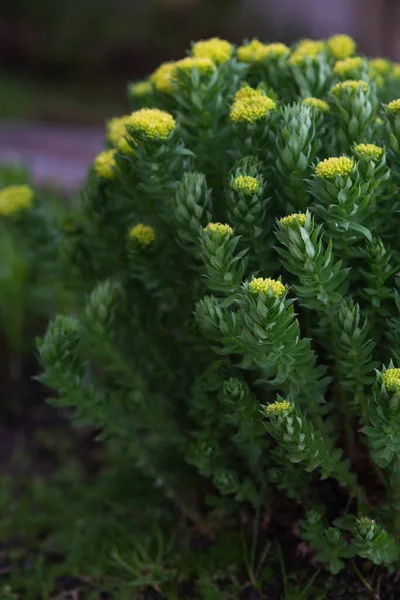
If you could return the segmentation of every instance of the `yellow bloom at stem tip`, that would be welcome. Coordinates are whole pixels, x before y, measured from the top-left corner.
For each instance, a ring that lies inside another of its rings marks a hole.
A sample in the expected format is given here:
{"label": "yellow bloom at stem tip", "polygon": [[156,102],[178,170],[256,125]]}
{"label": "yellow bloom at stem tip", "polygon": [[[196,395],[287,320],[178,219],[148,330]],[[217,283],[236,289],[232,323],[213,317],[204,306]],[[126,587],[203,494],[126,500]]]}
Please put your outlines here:
{"label": "yellow bloom at stem tip", "polygon": [[154,72],[150,77],[150,80],[157,92],[168,94],[171,94],[175,88],[174,79],[173,79],[176,67],[176,63],[171,61],[161,64]]}
{"label": "yellow bloom at stem tip", "polygon": [[331,89],[331,93],[337,97],[340,93],[344,91],[354,91],[359,89],[366,93],[368,87],[368,83],[363,80],[347,80],[338,83]]}
{"label": "yellow bloom at stem tip", "polygon": [[128,237],[143,246],[147,246],[151,244],[155,239],[155,233],[154,229],[150,226],[140,223],[133,227],[128,231]]}
{"label": "yellow bloom at stem tip", "polygon": [[295,222],[299,224],[300,226],[304,226],[307,218],[305,213],[294,213],[283,217],[279,220],[279,224],[289,227],[295,223]]}
{"label": "yellow bloom at stem tip", "polygon": [[195,43],[192,48],[193,56],[197,58],[205,58],[209,59],[218,65],[230,60],[233,52],[233,46],[227,41],[216,37],[205,40],[201,40]]}
{"label": "yellow bloom at stem tip", "polygon": [[229,237],[233,235],[233,231],[232,227],[227,224],[224,224],[216,222],[212,222],[207,224],[207,225],[204,229],[205,232],[222,239],[222,238]]}
{"label": "yellow bloom at stem tip", "polygon": [[382,157],[383,153],[383,148],[372,144],[366,144],[362,143],[357,145],[354,150],[357,154],[362,157],[367,157],[373,159],[378,159]]}
{"label": "yellow bloom at stem tip", "polygon": [[290,63],[294,65],[299,66],[303,65],[307,59],[313,60],[317,58],[319,54],[323,52],[325,48],[325,42],[308,39],[305,39],[300,41],[289,60]]}
{"label": "yellow bloom at stem tip", "polygon": [[255,97],[263,97],[264,95],[262,91],[258,89],[255,89],[247,85],[245,85],[242,87],[235,93],[234,98],[234,102],[245,99]]}
{"label": "yellow bloom at stem tip", "polygon": [[112,179],[115,175],[115,169],[116,165],[115,160],[116,149],[110,149],[102,152],[97,155],[94,161],[94,169],[97,176],[106,179]]}
{"label": "yellow bloom at stem tip", "polygon": [[276,109],[276,103],[270,98],[261,94],[259,95],[251,95],[234,101],[230,113],[230,119],[235,122],[241,122],[254,123],[259,120],[264,119],[270,111]]}
{"label": "yellow bloom at stem tip", "polygon": [[287,55],[290,53],[290,49],[284,43],[278,43],[264,44],[258,40],[254,39],[248,44],[241,46],[237,49],[237,59],[242,62],[251,63],[259,63],[271,57],[279,57]]}
{"label": "yellow bloom at stem tip", "polygon": [[165,111],[155,108],[151,109],[147,108],[143,108],[130,115],[128,124],[132,129],[135,132],[150,140],[163,140],[167,139],[176,126],[175,120],[171,114]]}
{"label": "yellow bloom at stem tip", "polygon": [[109,120],[106,126],[106,132],[107,138],[111,143],[115,147],[122,153],[127,154],[133,154],[134,152],[133,148],[130,145],[127,140],[130,136],[127,130],[127,125],[129,125],[130,115],[125,115],[121,117],[116,117]]}
{"label": "yellow bloom at stem tip", "polygon": [[399,98],[388,103],[388,104],[386,108],[387,111],[393,114],[399,114],[400,112],[400,98]]}
{"label": "yellow bloom at stem tip", "polygon": [[329,38],[327,43],[329,50],[333,56],[337,59],[345,59],[353,55],[356,49],[356,44],[354,40],[349,36],[345,34],[339,34],[333,36]]}
{"label": "yellow bloom at stem tip", "polygon": [[277,401],[266,406],[265,409],[265,413],[267,416],[283,414],[286,412],[290,412],[292,409],[292,404],[285,400],[281,400],[283,401]]}
{"label": "yellow bloom at stem tip", "polygon": [[338,175],[343,176],[349,175],[352,171],[354,167],[354,162],[352,159],[345,157],[332,157],[319,162],[315,169],[316,175],[323,178],[332,178]]}
{"label": "yellow bloom at stem tip", "polygon": [[244,175],[240,175],[234,179],[233,183],[236,190],[244,193],[250,195],[258,191],[259,187],[259,183],[258,178]]}
{"label": "yellow bloom at stem tip", "polygon": [[143,80],[136,83],[133,83],[129,85],[129,91],[132,96],[137,97],[141,97],[151,93],[153,91],[153,87],[151,82],[147,80]]}
{"label": "yellow bloom at stem tip", "polygon": [[303,100],[303,104],[307,105],[305,106],[310,106],[317,109],[318,111],[323,112],[328,112],[329,110],[329,105],[324,100],[317,98],[312,97],[308,97]]}
{"label": "yellow bloom at stem tip", "polygon": [[391,368],[383,372],[382,377],[383,382],[386,388],[391,391],[400,392],[400,368]]}
{"label": "yellow bloom at stem tip", "polygon": [[5,188],[0,191],[0,215],[7,216],[23,211],[31,207],[34,195],[34,191],[27,185],[13,185]]}
{"label": "yellow bloom at stem tip", "polygon": [[379,57],[369,61],[369,71],[371,76],[384,75],[388,73],[391,69],[391,65],[390,61],[384,58]]}
{"label": "yellow bloom at stem tip", "polygon": [[215,65],[213,61],[209,58],[203,57],[189,56],[180,60],[175,63],[175,69],[174,74],[176,74],[179,70],[184,72],[189,75],[193,69],[197,69],[198,72],[202,75],[207,75],[212,74],[215,70]]}
{"label": "yellow bloom at stem tip", "polygon": [[365,63],[361,57],[355,57],[351,58],[347,58],[342,60],[338,60],[335,64],[333,70],[334,74],[342,77],[347,75],[351,75],[353,72],[358,70]]}
{"label": "yellow bloom at stem tip", "polygon": [[257,294],[262,293],[267,294],[272,293],[273,296],[277,297],[281,295],[286,291],[286,287],[282,283],[281,281],[268,278],[263,278],[254,278],[249,284],[249,288],[251,292]]}

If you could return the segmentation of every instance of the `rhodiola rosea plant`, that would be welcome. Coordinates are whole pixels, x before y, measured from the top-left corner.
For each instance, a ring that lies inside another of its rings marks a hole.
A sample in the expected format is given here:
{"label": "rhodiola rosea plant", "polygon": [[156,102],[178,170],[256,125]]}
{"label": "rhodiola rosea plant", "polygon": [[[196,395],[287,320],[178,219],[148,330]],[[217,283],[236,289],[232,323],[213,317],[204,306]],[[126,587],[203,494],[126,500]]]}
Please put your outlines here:
{"label": "rhodiola rosea plant", "polygon": [[[78,316],[58,315],[39,344],[44,382],[59,392],[55,404],[70,408],[76,425],[91,425],[100,431],[99,437],[125,451],[206,536],[232,526],[231,516],[246,510],[252,515],[250,578],[263,549],[258,534],[262,515],[272,510],[272,519],[279,519],[280,497],[299,505],[300,527],[293,526],[318,562],[335,574],[352,565],[370,592],[382,572],[394,572],[400,561],[400,300],[397,277],[400,246],[398,217],[400,158],[400,66],[383,59],[368,60],[357,54],[354,41],[343,34],[324,41],[302,40],[292,48],[280,43],[264,44],[255,39],[238,47],[216,38],[195,43],[185,59],[161,65],[148,80],[128,86],[133,113],[108,121],[105,148],[91,167],[76,216],[76,232],[64,238],[64,256],[79,267],[89,293]],[[204,509],[211,492],[220,520],[215,526],[215,511]],[[379,568],[364,576],[359,571],[372,563]]]}

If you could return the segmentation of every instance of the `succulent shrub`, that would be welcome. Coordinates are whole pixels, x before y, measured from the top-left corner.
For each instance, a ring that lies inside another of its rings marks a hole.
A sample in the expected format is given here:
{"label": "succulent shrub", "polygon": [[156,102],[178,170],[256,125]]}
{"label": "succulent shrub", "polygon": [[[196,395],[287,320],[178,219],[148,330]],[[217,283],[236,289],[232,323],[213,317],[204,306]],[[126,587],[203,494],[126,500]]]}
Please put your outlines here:
{"label": "succulent shrub", "polygon": [[[76,216],[75,232],[63,238],[64,257],[79,269],[88,294],[77,315],[58,315],[38,344],[46,384],[57,391],[56,405],[70,408],[75,424],[95,426],[101,440],[125,449],[134,463],[183,509],[186,517],[207,532],[207,518],[199,520],[209,490],[231,511],[239,513],[244,505],[256,515],[268,507],[277,493],[286,495],[304,511],[300,536],[315,552],[316,559],[337,573],[356,556],[393,570],[400,560],[400,300],[397,275],[399,262],[400,66],[385,60],[369,60],[357,54],[354,40],[341,34],[326,41],[302,40],[292,48],[280,43],[264,44],[255,39],[237,47],[217,38],[194,43],[186,59],[162,64],[147,80],[128,86],[133,113],[107,122],[105,146],[90,169]],[[326,491],[337,500],[332,510]]]}

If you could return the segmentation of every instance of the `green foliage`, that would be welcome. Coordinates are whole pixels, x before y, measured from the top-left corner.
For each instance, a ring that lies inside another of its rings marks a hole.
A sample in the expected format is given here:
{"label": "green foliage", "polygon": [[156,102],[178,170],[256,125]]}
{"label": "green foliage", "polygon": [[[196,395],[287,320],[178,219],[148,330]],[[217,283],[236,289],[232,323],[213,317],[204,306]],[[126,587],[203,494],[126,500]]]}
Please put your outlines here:
{"label": "green foliage", "polygon": [[[58,316],[38,344],[46,384],[58,391],[54,404],[69,408],[76,425],[93,425],[107,443],[129,453],[133,468],[145,473],[169,499],[176,500],[183,516],[209,539],[214,537],[213,511],[204,509],[206,497],[222,512],[220,531],[226,531],[225,515],[233,519],[249,513],[253,529],[243,533],[244,548],[251,547],[244,560],[252,587],[259,585],[264,554],[258,539],[262,514],[277,507],[273,500],[284,493],[307,509],[329,506],[329,519],[357,522],[352,533],[326,525],[314,511],[304,522],[302,537],[316,553],[315,559],[336,573],[350,564],[358,574],[355,556],[395,569],[398,554],[400,478],[400,382],[399,357],[398,294],[394,289],[400,245],[396,227],[400,127],[396,119],[400,104],[381,105],[386,93],[399,93],[395,66],[389,64],[387,75],[376,85],[374,71],[360,70],[361,81],[337,83],[334,58],[352,55],[353,42],[335,38],[328,43],[304,41],[291,51],[282,45],[263,45],[255,40],[236,51],[217,39],[193,46],[192,55],[175,65],[165,64],[148,80],[144,98],[152,105],[108,124],[107,151],[97,158],[89,174],[75,218],[78,226],[72,239],[64,235],[65,257],[77,266],[88,294],[74,317]],[[372,464],[387,496],[374,493],[374,481],[365,477]],[[381,524],[366,529],[364,519],[374,518]],[[196,581],[202,590],[208,578],[204,572]],[[147,557],[150,552],[145,543],[140,555]],[[390,367],[375,372],[382,362]]]}

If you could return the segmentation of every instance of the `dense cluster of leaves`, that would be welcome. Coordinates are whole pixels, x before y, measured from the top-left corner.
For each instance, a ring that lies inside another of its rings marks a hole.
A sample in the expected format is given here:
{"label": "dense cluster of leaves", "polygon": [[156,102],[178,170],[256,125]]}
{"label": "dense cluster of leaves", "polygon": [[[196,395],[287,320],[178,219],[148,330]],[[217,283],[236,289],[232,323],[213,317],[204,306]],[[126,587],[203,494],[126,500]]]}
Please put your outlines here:
{"label": "dense cluster of leaves", "polygon": [[[257,532],[261,514],[270,509],[278,489],[305,510],[300,536],[335,575],[357,556],[393,571],[400,559],[400,373],[397,369],[400,354],[399,295],[396,275],[400,252],[398,231],[400,154],[400,99],[399,67],[381,59],[370,62],[356,55],[353,41],[341,35],[326,42],[303,41],[291,50],[280,44],[264,45],[254,41],[236,50],[221,39],[193,46],[191,58],[162,66],[148,81],[129,87],[134,114],[109,123],[105,152],[97,158],[84,187],[74,226],[61,241],[64,259],[79,269],[89,294],[77,316],[58,315],[39,344],[44,383],[58,391],[54,404],[70,408],[77,426],[94,425],[102,439],[126,452],[135,467],[145,473],[206,536],[211,534],[203,503],[211,490],[224,524],[245,508],[255,516],[251,572],[258,556]],[[327,502],[318,479],[328,479],[337,500],[333,509]]]}

